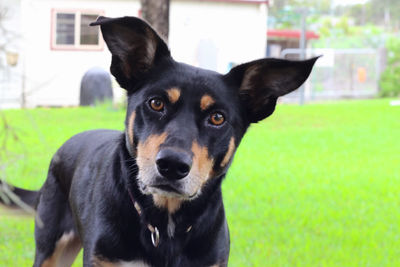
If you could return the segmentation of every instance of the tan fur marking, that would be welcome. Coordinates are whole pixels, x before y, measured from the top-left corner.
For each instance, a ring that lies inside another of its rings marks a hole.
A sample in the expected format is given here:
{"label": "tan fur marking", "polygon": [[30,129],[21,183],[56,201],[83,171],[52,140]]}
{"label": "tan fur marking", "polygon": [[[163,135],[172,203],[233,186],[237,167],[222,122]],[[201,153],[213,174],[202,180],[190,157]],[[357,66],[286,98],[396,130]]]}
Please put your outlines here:
{"label": "tan fur marking", "polygon": [[93,257],[92,261],[93,265],[93,266],[98,267],[116,267],[117,265],[113,263],[106,261],[104,261],[96,257]]}
{"label": "tan fur marking", "polygon": [[224,157],[220,165],[221,167],[225,167],[227,163],[228,163],[232,156],[234,152],[235,146],[234,137],[231,137],[229,144],[229,146],[227,152]]}
{"label": "tan fur marking", "polygon": [[193,165],[192,169],[200,179],[200,185],[204,184],[209,178],[212,171],[213,161],[213,160],[209,158],[208,151],[207,147],[201,147],[195,140],[192,144],[192,151],[194,155],[193,160]]}
{"label": "tan fur marking", "polygon": [[128,126],[128,136],[130,144],[133,148],[134,144],[134,133],[133,135],[134,127],[133,129],[134,125],[134,122],[136,114],[135,112],[132,112],[131,116],[129,117]]}
{"label": "tan fur marking", "polygon": [[181,91],[179,90],[181,89],[176,88],[172,88],[168,90],[167,91],[168,97],[171,103],[173,104],[177,102],[179,100]]}
{"label": "tan fur marking", "polygon": [[182,203],[183,200],[178,198],[161,196],[156,194],[154,195],[153,196],[153,200],[155,205],[160,208],[164,208],[167,209],[170,214],[172,214],[177,211],[180,207]]}
{"label": "tan fur marking", "polygon": [[[153,197],[154,204],[158,207],[167,209],[169,213],[173,213],[180,208],[182,201],[181,199],[177,198],[161,196],[157,194],[154,194]],[[164,142],[166,138],[166,134],[164,133],[163,135],[157,136],[151,136],[148,138],[143,146],[143,148],[141,147],[139,151],[143,149],[147,151],[147,155],[144,155],[145,157],[154,159],[153,162],[155,161],[155,158],[157,153],[159,149],[159,145],[163,143]],[[149,149],[150,150],[151,150],[155,153],[150,153]]]}
{"label": "tan fur marking", "polygon": [[149,184],[157,173],[155,166],[155,159],[157,154],[159,150],[160,145],[164,142],[167,137],[167,133],[163,133],[158,135],[150,135],[143,143],[139,142],[137,145],[137,155],[136,159],[139,171],[138,175],[138,179],[144,184]]}
{"label": "tan fur marking", "polygon": [[94,267],[145,267],[149,266],[149,265],[139,260],[128,262],[123,261],[115,262],[111,262],[97,257],[93,257],[92,262]]}
{"label": "tan fur marking", "polygon": [[206,95],[203,95],[200,101],[200,106],[201,110],[205,110],[213,104],[215,103],[215,101],[210,95],[204,94]]}
{"label": "tan fur marking", "polygon": [[[138,143],[138,150],[137,163],[139,167],[139,179],[143,179],[142,182],[146,184],[154,175],[154,171],[155,159],[157,154],[159,150],[159,146],[165,141],[167,137],[167,133],[164,133],[160,135],[152,135],[143,143]],[[180,208],[182,200],[178,198],[162,196],[157,194],[152,194],[154,203],[158,207],[167,209],[169,213],[173,213]]]}
{"label": "tan fur marking", "polygon": [[[193,160],[192,168],[188,176],[189,178],[183,181],[183,187],[188,196],[195,196],[208,179],[213,176],[212,169],[214,160],[209,156],[207,147],[201,147],[195,140],[192,144]],[[167,132],[159,135],[151,135],[142,143],[141,141],[137,146],[137,162],[139,169],[139,174],[138,179],[145,185],[150,184],[157,173],[155,166],[155,159],[161,144],[167,139]],[[151,192],[155,206],[167,209],[169,213],[175,213],[186,199],[183,198],[159,194],[156,192]]]}
{"label": "tan fur marking", "polygon": [[137,160],[139,167],[139,168],[144,165],[149,163],[152,164],[155,162],[155,158],[159,150],[159,146],[164,142],[167,136],[167,133],[163,133],[159,135],[151,135],[146,139],[144,143],[139,143],[138,146],[138,153]]}
{"label": "tan fur marking", "polygon": [[82,246],[79,237],[72,232],[62,234],[64,235],[57,241],[53,254],[47,259],[43,262],[42,267],[58,267],[71,266],[80,250]]}

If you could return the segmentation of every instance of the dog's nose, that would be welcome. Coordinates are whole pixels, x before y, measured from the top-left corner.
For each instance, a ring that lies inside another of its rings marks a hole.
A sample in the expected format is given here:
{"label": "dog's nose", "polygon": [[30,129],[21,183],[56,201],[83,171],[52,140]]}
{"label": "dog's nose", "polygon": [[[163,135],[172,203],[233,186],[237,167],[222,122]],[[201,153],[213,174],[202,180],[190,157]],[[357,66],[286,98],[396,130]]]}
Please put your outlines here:
{"label": "dog's nose", "polygon": [[161,149],[157,155],[156,160],[157,168],[160,174],[168,179],[173,180],[178,180],[183,178],[187,176],[190,171],[192,163],[191,155],[187,153],[177,150],[169,148]]}

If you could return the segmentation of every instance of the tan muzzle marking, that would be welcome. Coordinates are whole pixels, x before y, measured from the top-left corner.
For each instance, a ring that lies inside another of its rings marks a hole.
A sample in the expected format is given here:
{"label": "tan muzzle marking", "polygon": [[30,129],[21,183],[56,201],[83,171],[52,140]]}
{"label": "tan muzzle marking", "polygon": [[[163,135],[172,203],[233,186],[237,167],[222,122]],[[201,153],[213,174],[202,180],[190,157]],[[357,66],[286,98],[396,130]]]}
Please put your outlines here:
{"label": "tan muzzle marking", "polygon": [[134,144],[134,122],[136,114],[137,113],[133,112],[132,113],[129,118],[128,123],[128,136],[130,144],[133,148]]}
{"label": "tan muzzle marking", "polygon": [[196,175],[196,176],[200,178],[200,181],[199,181],[201,185],[205,183],[209,178],[212,171],[213,163],[213,159],[210,159],[209,156],[207,147],[203,147],[199,145],[195,140],[192,144],[193,160],[193,165],[192,170]]}
{"label": "tan muzzle marking", "polygon": [[220,165],[221,167],[225,167],[229,162],[233,155],[235,148],[235,141],[234,137],[231,137],[229,144],[228,149]]}

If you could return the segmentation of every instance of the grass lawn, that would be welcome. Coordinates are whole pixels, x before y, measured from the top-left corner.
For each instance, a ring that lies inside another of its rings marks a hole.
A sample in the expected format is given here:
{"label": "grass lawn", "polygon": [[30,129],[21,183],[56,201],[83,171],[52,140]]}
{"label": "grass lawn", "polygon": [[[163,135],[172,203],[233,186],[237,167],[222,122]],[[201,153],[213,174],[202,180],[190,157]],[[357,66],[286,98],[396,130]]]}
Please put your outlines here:
{"label": "grass lawn", "polygon": [[[229,266],[400,266],[400,106],[394,107],[389,106],[389,100],[368,100],[311,104],[304,106],[280,105],[272,117],[251,127],[241,144],[227,178],[223,185],[225,203],[231,235],[231,253]],[[38,189],[44,181],[51,156],[67,138],[81,131],[97,128],[123,129],[124,111],[100,108],[43,109],[6,111],[5,116],[17,130],[21,140],[9,142],[9,146],[13,153],[9,157],[9,166],[5,171],[7,181],[26,188]],[[33,236],[33,220],[28,217],[6,215],[0,209],[0,266],[31,266],[34,253]]]}

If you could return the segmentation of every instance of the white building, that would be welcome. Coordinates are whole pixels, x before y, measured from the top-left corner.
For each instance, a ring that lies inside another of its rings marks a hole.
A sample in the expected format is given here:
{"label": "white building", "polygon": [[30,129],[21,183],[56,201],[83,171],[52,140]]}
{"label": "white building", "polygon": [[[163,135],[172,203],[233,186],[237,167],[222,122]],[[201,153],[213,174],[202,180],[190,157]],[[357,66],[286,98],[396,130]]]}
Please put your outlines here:
{"label": "white building", "polygon": [[[0,108],[48,106],[74,106],[79,104],[80,79],[88,69],[97,66],[108,71],[111,57],[100,35],[98,27],[87,27],[88,23],[95,20],[98,15],[113,17],[126,16],[138,16],[140,8],[140,0],[1,0],[0,5],[0,12],[6,10],[6,18],[0,22],[8,30],[8,35],[0,33]],[[266,48],[267,13],[268,1],[256,0],[171,0],[170,13],[170,27],[169,46],[175,60],[225,73],[232,65],[264,57]],[[122,91],[115,85],[115,95],[121,95]],[[6,44],[4,49],[1,49],[2,42]],[[4,42],[5,38],[10,39]]]}

